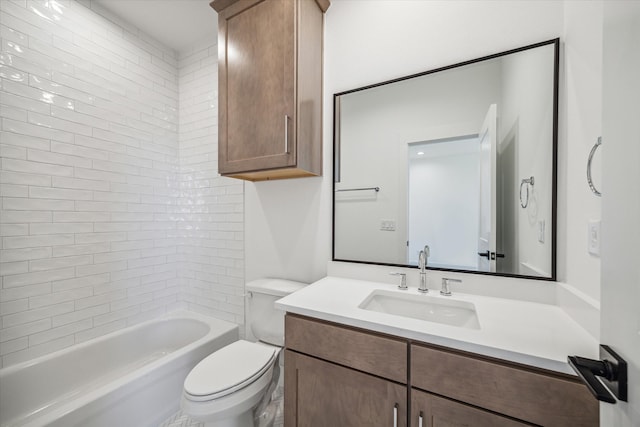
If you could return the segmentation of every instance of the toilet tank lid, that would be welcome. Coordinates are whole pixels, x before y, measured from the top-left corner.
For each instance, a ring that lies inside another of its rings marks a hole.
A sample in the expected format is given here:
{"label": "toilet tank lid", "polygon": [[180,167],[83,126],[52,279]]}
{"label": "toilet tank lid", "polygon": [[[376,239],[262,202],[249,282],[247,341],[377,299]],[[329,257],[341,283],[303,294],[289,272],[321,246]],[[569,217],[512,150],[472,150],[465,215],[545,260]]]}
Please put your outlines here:
{"label": "toilet tank lid", "polygon": [[308,285],[308,284],[300,282],[283,279],[269,278],[259,279],[247,282],[245,291],[260,293],[277,296],[286,296]]}

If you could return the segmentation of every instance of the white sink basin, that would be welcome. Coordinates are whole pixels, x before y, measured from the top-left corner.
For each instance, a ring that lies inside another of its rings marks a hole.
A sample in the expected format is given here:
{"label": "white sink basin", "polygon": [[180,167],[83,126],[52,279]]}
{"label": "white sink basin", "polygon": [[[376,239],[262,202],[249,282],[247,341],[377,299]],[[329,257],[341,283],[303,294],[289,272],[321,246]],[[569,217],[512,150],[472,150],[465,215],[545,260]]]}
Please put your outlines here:
{"label": "white sink basin", "polygon": [[375,290],[366,297],[358,307],[367,310],[443,324],[474,329],[480,329],[479,323],[474,304],[470,302],[453,299],[449,297],[435,297],[427,295],[405,294],[405,293],[381,290]]}

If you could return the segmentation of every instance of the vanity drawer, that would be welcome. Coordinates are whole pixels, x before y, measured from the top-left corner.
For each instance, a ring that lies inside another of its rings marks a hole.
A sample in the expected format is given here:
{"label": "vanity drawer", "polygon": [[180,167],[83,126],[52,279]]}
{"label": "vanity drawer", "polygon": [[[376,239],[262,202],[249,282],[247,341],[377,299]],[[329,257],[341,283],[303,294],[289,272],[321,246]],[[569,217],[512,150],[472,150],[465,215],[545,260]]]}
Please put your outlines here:
{"label": "vanity drawer", "polygon": [[593,398],[585,386],[576,378],[534,369],[524,369],[517,366],[476,357],[461,353],[411,343],[411,367],[412,387],[417,388],[522,420],[544,426],[598,426],[599,418],[599,408],[597,400]]}
{"label": "vanity drawer", "polygon": [[384,378],[404,384],[407,384],[407,359],[408,345],[407,341],[326,322],[287,313],[285,320],[285,344],[288,349],[309,355]]}

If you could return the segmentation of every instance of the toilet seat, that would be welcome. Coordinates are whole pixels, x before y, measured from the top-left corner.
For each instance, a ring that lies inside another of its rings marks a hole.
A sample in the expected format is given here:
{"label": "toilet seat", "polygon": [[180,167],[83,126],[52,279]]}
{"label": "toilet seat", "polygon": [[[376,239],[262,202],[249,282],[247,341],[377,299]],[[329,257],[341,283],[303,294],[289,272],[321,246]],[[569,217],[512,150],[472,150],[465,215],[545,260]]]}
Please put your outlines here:
{"label": "toilet seat", "polygon": [[253,383],[272,367],[275,359],[278,355],[279,348],[243,340],[239,340],[215,352],[204,359],[191,371],[185,380],[184,387],[185,397],[192,401],[198,402],[215,400],[224,397]]}

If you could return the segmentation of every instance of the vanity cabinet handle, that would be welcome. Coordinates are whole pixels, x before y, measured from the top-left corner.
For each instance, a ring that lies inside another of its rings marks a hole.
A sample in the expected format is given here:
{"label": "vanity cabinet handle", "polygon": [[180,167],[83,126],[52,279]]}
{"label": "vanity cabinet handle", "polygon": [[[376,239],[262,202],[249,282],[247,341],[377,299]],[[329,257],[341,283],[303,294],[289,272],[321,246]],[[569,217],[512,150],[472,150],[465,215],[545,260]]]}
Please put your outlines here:
{"label": "vanity cabinet handle", "polygon": [[285,137],[284,141],[285,143],[285,153],[288,154],[289,152],[288,130],[288,125],[289,119],[288,115],[285,115],[284,117]]}
{"label": "vanity cabinet handle", "polygon": [[394,406],[393,413],[393,427],[398,427],[398,408],[399,406],[397,402]]}
{"label": "vanity cabinet handle", "polygon": [[424,415],[422,411],[421,410],[419,414],[418,427],[423,427],[423,417]]}

